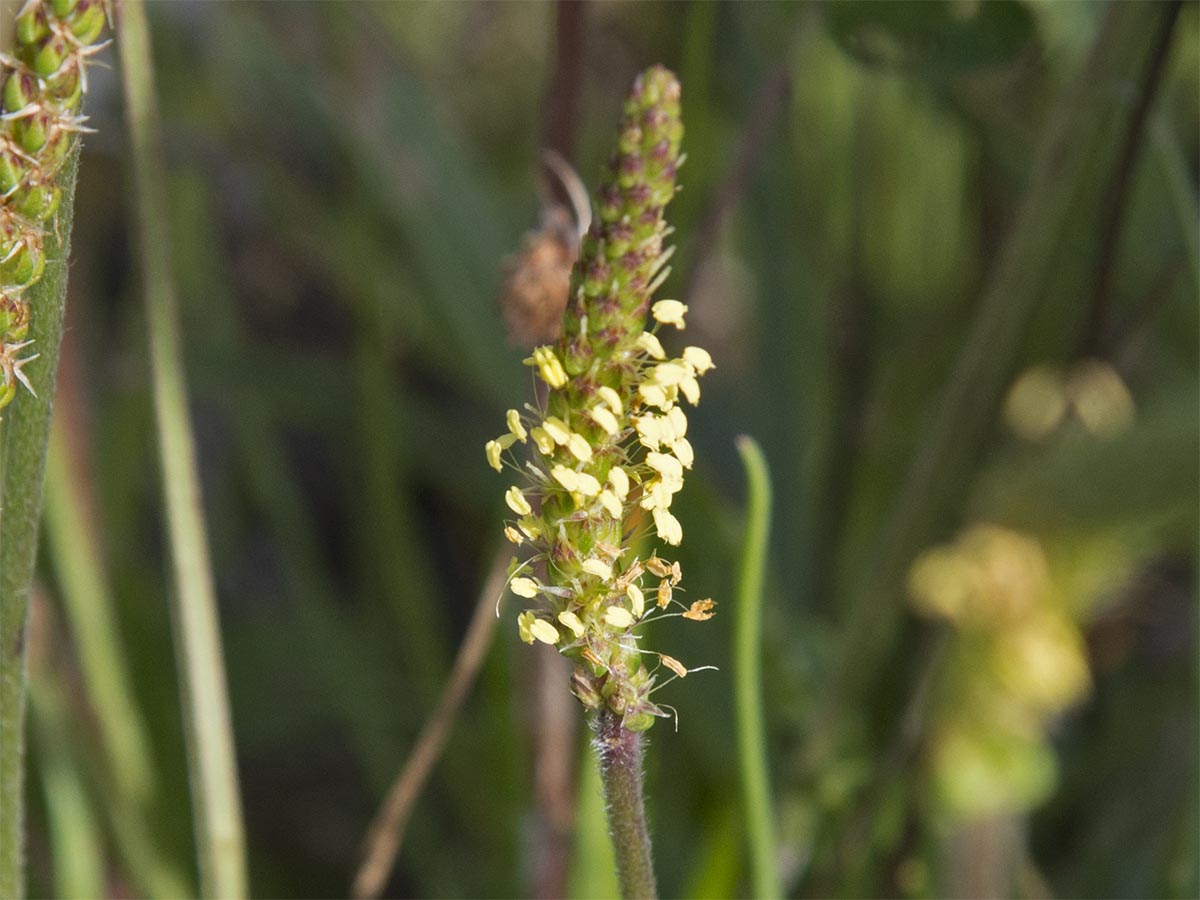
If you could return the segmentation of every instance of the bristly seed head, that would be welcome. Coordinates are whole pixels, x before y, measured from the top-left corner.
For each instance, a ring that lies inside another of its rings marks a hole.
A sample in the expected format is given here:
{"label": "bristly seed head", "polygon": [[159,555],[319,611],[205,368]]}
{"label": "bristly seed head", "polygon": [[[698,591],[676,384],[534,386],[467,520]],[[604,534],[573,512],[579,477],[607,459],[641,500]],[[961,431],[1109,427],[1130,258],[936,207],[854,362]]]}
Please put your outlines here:
{"label": "bristly seed head", "polygon": [[78,133],[90,131],[79,111],[87,85],[86,71],[90,58],[108,43],[98,42],[107,20],[107,11],[101,0],[27,0],[17,14],[15,53],[0,53],[0,103],[0,357],[0,409],[13,400],[19,383],[34,394],[34,387],[22,367],[39,357],[36,353],[19,359],[16,354],[29,344],[30,309],[24,293],[41,279],[45,266],[44,240],[63,197],[56,180]]}

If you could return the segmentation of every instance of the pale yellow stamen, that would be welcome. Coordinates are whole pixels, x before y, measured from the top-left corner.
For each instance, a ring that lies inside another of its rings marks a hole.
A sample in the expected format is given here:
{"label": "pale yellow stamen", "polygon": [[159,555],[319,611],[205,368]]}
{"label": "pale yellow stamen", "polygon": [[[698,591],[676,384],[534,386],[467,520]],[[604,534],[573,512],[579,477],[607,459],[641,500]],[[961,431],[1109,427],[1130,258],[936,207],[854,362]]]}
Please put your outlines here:
{"label": "pale yellow stamen", "polygon": [[645,600],[644,595],[640,588],[635,584],[629,584],[626,589],[626,594],[630,601],[634,615],[640,619],[645,609]]}
{"label": "pale yellow stamen", "polygon": [[516,486],[511,486],[505,495],[505,500],[508,506],[516,513],[522,516],[526,516],[532,514],[532,508],[524,496],[520,488]]}
{"label": "pale yellow stamen", "polygon": [[694,377],[690,368],[684,363],[677,360],[657,364],[650,372],[650,377],[653,382],[664,387],[668,387],[681,384],[687,378]]}
{"label": "pale yellow stamen", "polygon": [[583,562],[581,568],[586,572],[599,578],[604,581],[610,580],[612,576],[612,568],[610,564],[598,559],[592,558]]}
{"label": "pale yellow stamen", "polygon": [[630,627],[633,623],[633,618],[630,612],[622,607],[614,606],[609,606],[606,610],[604,616],[605,621],[611,626],[615,628],[621,629]]}
{"label": "pale yellow stamen", "polygon": [[685,328],[684,316],[689,308],[678,300],[662,300],[655,303],[651,308],[651,316],[660,323],[673,325],[681,330]]}
{"label": "pale yellow stamen", "polygon": [[613,466],[609,471],[608,476],[608,480],[618,498],[623,501],[627,497],[630,485],[628,477],[624,470],[619,466]]}
{"label": "pale yellow stamen", "polygon": [[560,484],[569,491],[574,491],[578,489],[579,483],[579,473],[560,465],[555,465],[551,470],[550,475]]}
{"label": "pale yellow stamen", "polygon": [[700,390],[698,382],[695,377],[690,376],[681,380],[678,386],[679,390],[683,393],[687,400],[694,406],[698,404],[700,397]]}
{"label": "pale yellow stamen", "polygon": [[530,630],[531,624],[537,620],[534,611],[527,610],[518,615],[518,627],[521,640],[530,644],[534,643],[534,638]]}
{"label": "pale yellow stamen", "polygon": [[518,440],[524,443],[527,437],[527,432],[522,423],[519,412],[515,409],[509,409],[506,415],[506,423],[511,434]]}
{"label": "pale yellow stamen", "polygon": [[543,346],[535,349],[531,357],[525,360],[526,364],[536,366],[542,379],[553,388],[562,388],[567,382],[567,375],[561,363],[553,351],[549,346]]}
{"label": "pale yellow stamen", "polygon": [[666,353],[660,341],[653,333],[648,332],[644,332],[636,339],[636,346],[641,349],[654,359],[661,360],[666,359]]}
{"label": "pale yellow stamen", "polygon": [[675,440],[672,445],[672,451],[684,468],[691,468],[694,461],[694,451],[689,441],[682,437]]}
{"label": "pale yellow stamen", "polygon": [[686,435],[688,423],[686,415],[682,408],[676,406],[672,408],[665,414],[674,435],[678,438]]}
{"label": "pale yellow stamen", "polygon": [[623,411],[623,405],[619,394],[612,388],[608,386],[602,386],[597,389],[598,395],[608,406],[615,416],[620,416]]}
{"label": "pale yellow stamen", "polygon": [[707,351],[702,348],[693,346],[686,347],[682,354],[683,359],[689,363],[694,367],[696,375],[701,376],[715,367],[710,355]]}
{"label": "pale yellow stamen", "polygon": [[575,613],[568,610],[563,612],[558,615],[558,621],[570,630],[576,638],[582,637],[585,631],[585,627],[583,623]]}
{"label": "pale yellow stamen", "polygon": [[545,429],[539,426],[532,428],[530,434],[539,450],[545,455],[549,455],[553,453],[556,445],[553,439]]}
{"label": "pale yellow stamen", "polygon": [[615,519],[621,519],[623,512],[623,507],[621,502],[611,490],[605,489],[599,493],[597,500],[606,511]]}
{"label": "pale yellow stamen", "polygon": [[601,484],[595,477],[587,473],[578,473],[577,485],[576,489],[578,493],[585,497],[594,497],[601,493]]}
{"label": "pale yellow stamen", "polygon": [[529,625],[529,630],[533,637],[542,642],[550,645],[554,645],[559,641],[560,637],[556,628],[549,622],[542,619],[537,619]]}
{"label": "pale yellow stamen", "polygon": [[638,386],[638,393],[647,404],[665,411],[673,405],[675,392],[673,388],[669,390],[664,386],[650,382],[644,382]]}
{"label": "pale yellow stamen", "polygon": [[662,437],[662,429],[660,421],[656,416],[649,414],[637,417],[633,420],[641,443],[649,449],[656,450],[660,448]]}
{"label": "pale yellow stamen", "polygon": [[667,482],[682,482],[683,476],[683,468],[680,461],[674,457],[663,453],[655,452],[649,452],[646,456],[646,463],[663,476],[663,480]]}
{"label": "pale yellow stamen", "polygon": [[499,442],[495,440],[489,440],[485,446],[485,452],[487,460],[490,466],[498,472],[502,471],[502,467],[501,458],[502,448]]}
{"label": "pale yellow stamen", "polygon": [[571,432],[564,422],[558,418],[553,416],[547,416],[543,423],[543,427],[557,445],[565,445],[570,438]]}
{"label": "pale yellow stamen", "polygon": [[510,588],[515,595],[529,599],[537,596],[539,592],[540,587],[537,582],[532,579],[525,577],[517,577],[512,580],[510,584]]}
{"label": "pale yellow stamen", "polygon": [[653,516],[658,536],[665,542],[671,545],[678,546],[682,539],[682,531],[681,524],[667,509],[659,507],[653,510]]}
{"label": "pale yellow stamen", "polygon": [[567,448],[576,458],[582,462],[588,462],[592,457],[592,449],[585,437],[577,433],[572,433],[567,442]]}
{"label": "pale yellow stamen", "polygon": [[616,434],[619,429],[619,424],[617,419],[608,408],[601,406],[597,406],[588,411],[589,417],[603,430],[610,435]]}

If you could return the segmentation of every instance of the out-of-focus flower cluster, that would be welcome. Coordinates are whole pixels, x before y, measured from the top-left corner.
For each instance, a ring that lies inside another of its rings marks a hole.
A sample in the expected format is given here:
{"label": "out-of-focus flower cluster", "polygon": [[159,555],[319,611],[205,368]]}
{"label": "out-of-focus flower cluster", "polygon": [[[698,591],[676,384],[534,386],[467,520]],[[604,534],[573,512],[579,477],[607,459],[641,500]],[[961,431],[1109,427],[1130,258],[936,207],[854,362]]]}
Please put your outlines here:
{"label": "out-of-focus flower cluster", "polygon": [[1056,778],[1056,760],[1046,734],[1057,717],[1086,696],[1091,686],[1083,637],[1051,579],[1045,554],[1036,540],[992,525],[975,525],[950,544],[929,550],[914,563],[909,576],[909,589],[915,608],[923,615],[950,623],[955,631],[932,713],[931,764],[936,797],[949,815],[960,817],[1029,809],[1050,794]]}

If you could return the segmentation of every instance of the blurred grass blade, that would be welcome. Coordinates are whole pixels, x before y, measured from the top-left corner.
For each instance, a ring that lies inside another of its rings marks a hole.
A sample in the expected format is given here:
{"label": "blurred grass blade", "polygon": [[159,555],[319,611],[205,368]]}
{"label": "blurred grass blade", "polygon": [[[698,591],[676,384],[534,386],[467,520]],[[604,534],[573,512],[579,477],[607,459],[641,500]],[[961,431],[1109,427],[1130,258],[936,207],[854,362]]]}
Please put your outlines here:
{"label": "blurred grass blade", "polygon": [[45,800],[45,808],[53,863],[54,897],[87,899],[106,896],[103,845],[103,837],[88,798],[84,779],[76,761],[67,700],[46,660],[31,660],[30,687],[30,717]]}
{"label": "blurred grass blade", "polygon": [[1200,295],[1200,213],[1197,208],[1196,194],[1189,173],[1188,161],[1180,145],[1180,140],[1173,132],[1167,119],[1161,115],[1153,118],[1150,126],[1153,145],[1159,166],[1168,186],[1173,208],[1179,220],[1182,240],[1191,276],[1194,295]]}
{"label": "blurred grass blade", "polygon": [[761,656],[764,595],[763,589],[771,513],[772,493],[767,463],[760,447],[752,438],[744,435],[737,438],[737,447],[745,469],[749,488],[746,528],[738,579],[737,611],[734,626],[734,672],[740,765],[753,897],[774,898],[782,896],[775,864],[774,818],[769,776],[761,684],[762,677]]}
{"label": "blurred grass blade", "polygon": [[37,395],[25,393],[5,411],[0,431],[0,651],[0,898],[23,897],[23,774],[25,682],[24,636],[35,563],[47,444],[49,439],[67,282],[69,249],[78,156],[76,145],[64,167],[60,182],[63,198],[55,229],[49,229],[44,242],[47,263],[44,276],[29,291],[30,308],[35,311],[28,336],[36,341],[40,356],[24,369],[38,389]]}
{"label": "blurred grass blade", "polygon": [[116,790],[127,795],[136,806],[146,807],[155,786],[155,772],[144,722],[134,702],[131,678],[116,621],[115,609],[96,538],[102,531],[88,520],[89,504],[69,458],[62,416],[52,430],[47,465],[46,506],[45,515],[48,545],[61,586],[61,596],[72,639],[78,650],[83,676],[104,746],[104,756],[114,778]]}
{"label": "blurred grass blade", "polygon": [[176,300],[166,238],[169,228],[165,189],[165,170],[159,143],[152,57],[144,6],[139,0],[127,0],[120,8],[117,26],[131,148],[142,276],[144,283],[159,450],[175,581],[171,606],[181,687],[202,895],[236,900],[246,894],[244,832],[215,595],[204,524],[182,359]]}

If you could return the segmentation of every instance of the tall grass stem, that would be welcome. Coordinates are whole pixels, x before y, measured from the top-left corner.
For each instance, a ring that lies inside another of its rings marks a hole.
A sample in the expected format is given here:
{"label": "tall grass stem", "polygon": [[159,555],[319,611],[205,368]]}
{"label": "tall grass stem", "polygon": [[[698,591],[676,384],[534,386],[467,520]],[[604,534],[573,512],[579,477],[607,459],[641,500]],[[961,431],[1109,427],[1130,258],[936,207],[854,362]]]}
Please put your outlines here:
{"label": "tall grass stem", "polygon": [[747,518],[738,578],[736,615],[734,625],[734,673],[740,769],[753,896],[757,898],[774,898],[782,896],[776,868],[773,806],[771,797],[761,683],[762,677],[761,654],[765,572],[772,502],[772,491],[768,467],[760,446],[750,437],[742,435],[736,441],[748,482]]}
{"label": "tall grass stem", "polygon": [[244,830],[215,594],[200,493],[182,357],[178,315],[167,237],[169,233],[165,171],[160,145],[152,55],[144,5],[140,0],[127,0],[121,4],[117,27],[132,157],[132,175],[147,318],[156,425],[175,583],[170,602],[178,665],[202,895],[234,900],[246,895]]}

